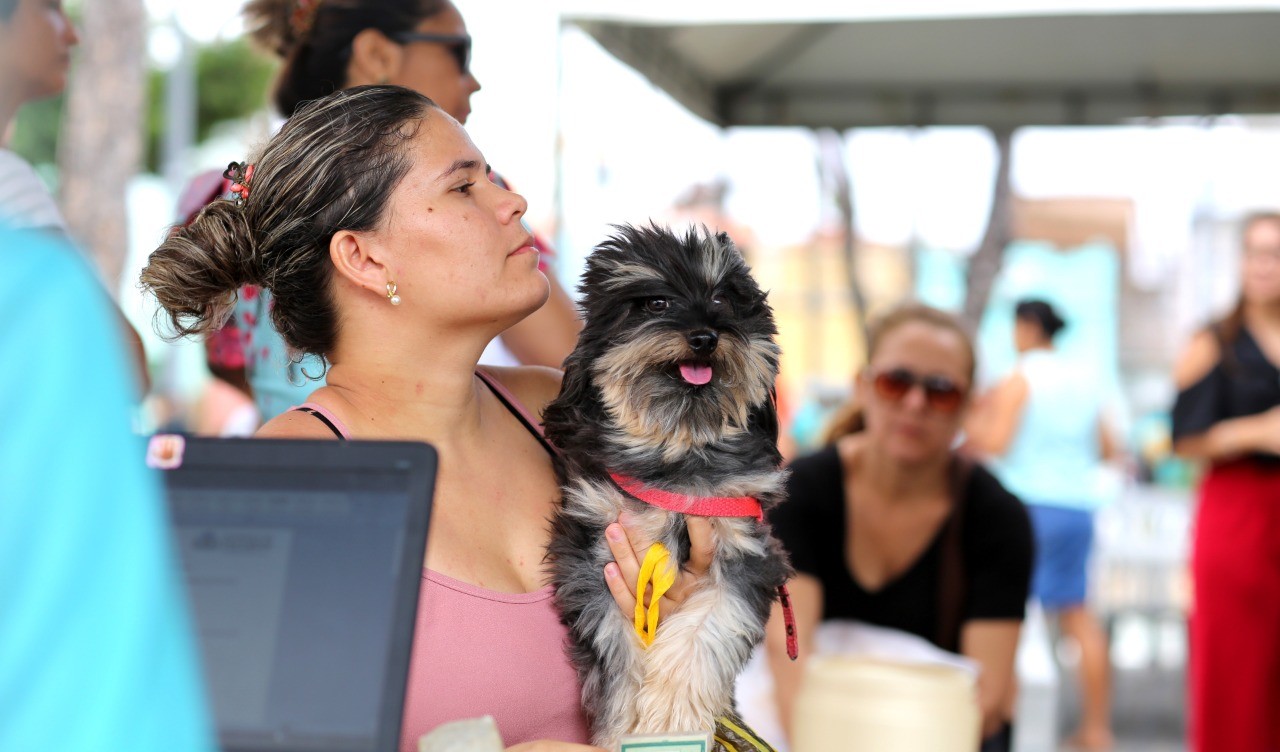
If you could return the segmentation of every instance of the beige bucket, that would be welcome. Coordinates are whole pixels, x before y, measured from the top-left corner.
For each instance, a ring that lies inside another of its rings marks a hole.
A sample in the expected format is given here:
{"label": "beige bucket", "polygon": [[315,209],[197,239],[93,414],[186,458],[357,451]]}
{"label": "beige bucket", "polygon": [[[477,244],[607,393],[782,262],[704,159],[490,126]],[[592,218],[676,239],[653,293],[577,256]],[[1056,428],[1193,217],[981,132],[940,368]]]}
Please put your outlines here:
{"label": "beige bucket", "polygon": [[802,687],[795,705],[792,752],[975,752],[980,734],[980,716],[973,679],[967,672],[947,666],[906,664],[861,657],[838,656],[814,657],[808,662]]}

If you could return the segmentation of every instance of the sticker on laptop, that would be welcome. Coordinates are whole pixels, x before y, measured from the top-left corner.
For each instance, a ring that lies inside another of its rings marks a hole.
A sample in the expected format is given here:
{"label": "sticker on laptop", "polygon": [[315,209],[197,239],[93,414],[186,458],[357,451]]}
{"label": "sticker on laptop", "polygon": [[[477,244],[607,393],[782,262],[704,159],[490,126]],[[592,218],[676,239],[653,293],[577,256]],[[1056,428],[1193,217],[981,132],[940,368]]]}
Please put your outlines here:
{"label": "sticker on laptop", "polygon": [[156,434],[149,439],[146,457],[146,465],[151,468],[165,470],[175,469],[182,465],[185,449],[185,437],[175,434]]}

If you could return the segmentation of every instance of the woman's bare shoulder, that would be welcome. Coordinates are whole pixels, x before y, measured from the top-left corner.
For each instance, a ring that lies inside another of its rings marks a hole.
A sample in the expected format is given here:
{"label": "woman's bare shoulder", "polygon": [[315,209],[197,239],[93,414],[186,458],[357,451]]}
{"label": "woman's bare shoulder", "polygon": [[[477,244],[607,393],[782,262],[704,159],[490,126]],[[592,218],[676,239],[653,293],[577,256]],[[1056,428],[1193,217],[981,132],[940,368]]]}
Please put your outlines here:
{"label": "woman's bare shoulder", "polygon": [[1015,369],[993,387],[991,394],[994,399],[1002,401],[1016,403],[1024,400],[1029,393],[1030,387],[1026,374],[1020,369]]}
{"label": "woman's bare shoulder", "polygon": [[299,410],[289,410],[266,422],[255,434],[255,438],[298,439],[336,439],[335,434],[323,422],[313,415]]}
{"label": "woman's bare shoulder", "polygon": [[1187,344],[1180,355],[1174,369],[1174,379],[1176,388],[1180,390],[1185,389],[1199,381],[1217,365],[1221,358],[1221,352],[1218,339],[1210,329],[1202,329]]}
{"label": "woman's bare shoulder", "polygon": [[521,366],[511,367],[483,366],[484,370],[510,391],[517,399],[533,412],[540,414],[545,406],[559,394],[563,372],[557,369],[543,366]]}

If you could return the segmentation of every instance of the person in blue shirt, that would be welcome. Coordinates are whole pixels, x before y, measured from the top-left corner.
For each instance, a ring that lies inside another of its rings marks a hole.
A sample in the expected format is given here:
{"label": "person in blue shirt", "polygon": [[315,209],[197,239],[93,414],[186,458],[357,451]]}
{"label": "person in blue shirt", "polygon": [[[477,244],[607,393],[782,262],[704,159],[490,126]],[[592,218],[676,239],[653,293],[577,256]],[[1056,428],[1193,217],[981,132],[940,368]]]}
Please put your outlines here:
{"label": "person in blue shirt", "polygon": [[1118,449],[1103,421],[1102,389],[1064,359],[1054,345],[1055,336],[1067,325],[1049,302],[1025,299],[1015,307],[1015,342],[1019,357],[1015,370],[991,391],[984,409],[972,414],[966,428],[971,447],[992,456],[992,468],[1003,485],[1026,503],[1036,538],[1036,560],[1031,592],[1049,614],[1056,616],[1062,632],[1079,646],[1082,709],[1079,729],[1067,744],[1083,750],[1105,750],[1114,746],[1110,717],[1110,671],[1106,635],[1086,605],[1088,560],[1093,547],[1094,513],[1103,500],[1091,483],[1101,460],[1115,457]]}
{"label": "person in blue shirt", "polygon": [[0,228],[0,254],[6,270],[0,278],[0,415],[5,419],[0,435],[0,750],[79,752],[106,750],[213,752],[199,667],[169,539],[158,479],[145,467],[143,442],[130,431],[136,387],[126,366],[117,317],[100,284],[77,252],[52,234]]}

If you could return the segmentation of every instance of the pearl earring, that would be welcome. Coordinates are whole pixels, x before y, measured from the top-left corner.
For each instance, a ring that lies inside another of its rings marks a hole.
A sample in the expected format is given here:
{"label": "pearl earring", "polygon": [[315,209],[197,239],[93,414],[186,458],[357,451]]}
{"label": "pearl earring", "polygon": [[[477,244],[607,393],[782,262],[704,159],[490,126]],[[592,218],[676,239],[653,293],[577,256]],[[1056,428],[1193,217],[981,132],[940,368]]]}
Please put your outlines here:
{"label": "pearl earring", "polygon": [[386,287],[387,292],[386,295],[389,301],[393,305],[400,305],[401,299],[397,292],[397,286],[395,282],[387,282]]}

